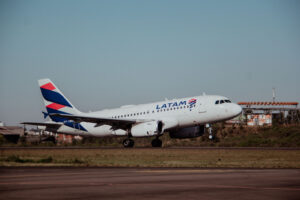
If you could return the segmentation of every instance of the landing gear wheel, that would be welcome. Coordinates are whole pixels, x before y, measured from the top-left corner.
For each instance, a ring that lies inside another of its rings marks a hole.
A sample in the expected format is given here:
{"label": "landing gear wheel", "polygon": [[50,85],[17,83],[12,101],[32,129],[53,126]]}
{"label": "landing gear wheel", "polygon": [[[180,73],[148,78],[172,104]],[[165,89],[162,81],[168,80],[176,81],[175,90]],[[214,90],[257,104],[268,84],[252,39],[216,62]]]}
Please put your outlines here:
{"label": "landing gear wheel", "polygon": [[162,141],[157,138],[153,140],[152,139],[151,145],[152,143],[152,147],[162,147]]}
{"label": "landing gear wheel", "polygon": [[212,126],[210,124],[206,124],[206,128],[208,129],[209,137],[210,140],[213,140],[214,138]]}
{"label": "landing gear wheel", "polygon": [[130,139],[125,139],[123,142],[123,146],[126,148],[132,148],[134,145],[134,141]]}

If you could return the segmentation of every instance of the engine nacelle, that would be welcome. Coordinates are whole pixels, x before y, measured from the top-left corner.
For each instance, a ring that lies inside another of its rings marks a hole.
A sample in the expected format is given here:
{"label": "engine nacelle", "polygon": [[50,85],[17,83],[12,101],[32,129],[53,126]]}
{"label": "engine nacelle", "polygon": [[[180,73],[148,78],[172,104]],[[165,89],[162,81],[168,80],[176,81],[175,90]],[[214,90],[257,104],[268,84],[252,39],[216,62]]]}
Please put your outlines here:
{"label": "engine nacelle", "polygon": [[136,125],[134,125],[131,129],[131,135],[134,137],[145,137],[149,136],[160,135],[162,132],[162,127],[163,125],[161,121],[152,121],[150,122],[146,122],[140,123]]}
{"label": "engine nacelle", "polygon": [[181,139],[188,138],[193,138],[198,137],[203,135],[205,131],[205,129],[204,125],[199,125],[201,126],[195,126],[191,127],[183,128],[178,129],[169,131],[169,134],[171,138],[177,138]]}

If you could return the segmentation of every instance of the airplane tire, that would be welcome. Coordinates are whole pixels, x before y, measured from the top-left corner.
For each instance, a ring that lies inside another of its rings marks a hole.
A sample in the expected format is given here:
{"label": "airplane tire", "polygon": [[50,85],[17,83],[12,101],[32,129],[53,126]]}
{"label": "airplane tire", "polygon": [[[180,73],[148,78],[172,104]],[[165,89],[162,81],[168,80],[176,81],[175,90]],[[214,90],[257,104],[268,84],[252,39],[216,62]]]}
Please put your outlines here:
{"label": "airplane tire", "polygon": [[127,139],[123,140],[123,146],[126,148],[132,148],[134,145],[134,141],[130,139]]}
{"label": "airplane tire", "polygon": [[162,141],[158,139],[154,139],[153,141],[152,139],[151,145],[152,143],[152,147],[162,147]]}

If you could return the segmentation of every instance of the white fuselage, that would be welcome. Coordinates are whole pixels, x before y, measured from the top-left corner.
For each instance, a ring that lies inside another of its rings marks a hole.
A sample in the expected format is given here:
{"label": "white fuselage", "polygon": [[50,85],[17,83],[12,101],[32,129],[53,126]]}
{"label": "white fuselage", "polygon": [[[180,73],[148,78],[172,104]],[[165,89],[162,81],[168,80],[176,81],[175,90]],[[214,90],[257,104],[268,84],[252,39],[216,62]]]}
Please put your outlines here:
{"label": "white fuselage", "polygon": [[[115,109],[109,109],[95,112],[85,113],[86,116],[95,117],[118,119],[136,120],[141,122],[150,120],[163,122],[163,129],[164,131],[176,128],[187,127],[197,125],[201,125],[209,123],[213,123],[227,120],[233,118],[241,113],[241,107],[235,103],[231,103],[228,98],[220,96],[205,95],[203,96],[198,96],[186,98],[169,100],[147,104],[123,106]],[[57,132],[76,135],[102,137],[107,136],[124,136],[128,135],[128,130],[118,129],[114,131],[110,125],[96,125],[95,123],[81,122],[80,124],[88,131],[83,131],[65,126],[61,126]],[[196,98],[196,103],[194,104],[188,102]]]}

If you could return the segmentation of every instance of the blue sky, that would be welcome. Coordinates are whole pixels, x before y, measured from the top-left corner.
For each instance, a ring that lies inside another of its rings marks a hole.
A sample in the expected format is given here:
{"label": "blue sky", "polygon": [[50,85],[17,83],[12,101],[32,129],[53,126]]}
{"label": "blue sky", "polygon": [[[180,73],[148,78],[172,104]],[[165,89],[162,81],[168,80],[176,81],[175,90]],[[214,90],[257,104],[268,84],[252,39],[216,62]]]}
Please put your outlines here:
{"label": "blue sky", "polygon": [[169,98],[199,95],[203,93],[227,96],[234,101],[265,101],[272,99],[272,87],[276,87],[277,99],[283,101],[300,101],[299,77],[300,71],[300,2],[288,0],[257,0],[242,1],[236,0],[220,1],[177,1],[173,0],[147,1],[113,1],[86,1],[64,0],[60,1],[20,0],[0,0],[0,120],[10,124],[16,124],[22,121],[43,121],[41,112],[44,108],[37,82],[39,78],[51,78],[63,92],[79,110],[85,111],[111,108],[126,104],[145,103]]}

